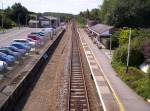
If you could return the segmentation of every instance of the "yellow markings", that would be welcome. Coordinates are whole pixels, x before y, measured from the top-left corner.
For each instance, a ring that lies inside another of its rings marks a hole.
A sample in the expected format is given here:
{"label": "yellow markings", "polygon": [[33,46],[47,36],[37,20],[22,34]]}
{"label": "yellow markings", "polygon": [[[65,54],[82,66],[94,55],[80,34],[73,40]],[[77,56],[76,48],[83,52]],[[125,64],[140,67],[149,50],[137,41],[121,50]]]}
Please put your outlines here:
{"label": "yellow markings", "polygon": [[[111,83],[110,82],[106,76],[99,63],[98,62],[97,58],[94,56],[93,52],[89,46],[89,50],[90,49],[93,56],[96,62],[103,74],[105,79],[106,79],[107,82],[109,86],[112,91],[113,95],[117,102],[121,111],[126,111],[122,104],[122,103],[117,95],[115,91],[112,87]],[[103,107],[104,105],[104,110],[106,111],[106,105],[105,107],[103,100],[102,102]],[[78,32],[79,36],[82,43],[81,37],[79,31]],[[101,100],[102,100],[101,94],[100,96]],[[86,41],[86,40],[85,39],[85,41]],[[87,58],[87,55],[86,56]],[[89,60],[88,61],[89,63]],[[91,69],[91,66],[90,67]],[[93,71],[92,72],[93,74]],[[99,91],[99,90],[98,89],[98,91]]]}

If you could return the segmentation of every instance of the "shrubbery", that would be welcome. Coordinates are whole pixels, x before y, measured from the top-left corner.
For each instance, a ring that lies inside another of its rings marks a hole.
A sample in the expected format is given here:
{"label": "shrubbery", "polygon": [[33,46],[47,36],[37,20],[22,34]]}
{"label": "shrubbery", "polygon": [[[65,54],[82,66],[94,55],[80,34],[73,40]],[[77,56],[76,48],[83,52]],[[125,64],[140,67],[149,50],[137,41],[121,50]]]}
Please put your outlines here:
{"label": "shrubbery", "polygon": [[[130,58],[130,60],[129,65],[132,66],[139,66],[143,61],[144,63],[144,55],[143,55],[141,46],[143,45],[145,41],[150,40],[150,29],[142,29],[136,30],[138,29],[132,29],[131,42]],[[127,52],[128,48],[128,29],[122,29],[118,32],[117,33],[118,37],[118,41],[120,46],[117,50],[114,51],[113,61],[115,61],[119,63],[121,63],[125,65],[126,63],[127,56],[128,50]]]}
{"label": "shrubbery", "polygon": [[9,29],[7,28],[11,28],[16,25],[15,22],[13,22],[10,18],[6,17],[4,17],[4,28]]}
{"label": "shrubbery", "polygon": [[[150,77],[138,69],[138,67],[141,63],[145,61],[148,56],[149,59],[149,51],[150,49],[148,47],[150,46],[146,42],[150,40],[150,29],[132,29],[131,44],[130,56],[129,67],[130,65],[128,73],[125,73],[126,64],[128,49],[128,31],[123,31],[129,29],[122,29],[113,35],[116,39],[118,36],[118,42],[120,46],[119,48],[114,51],[112,65],[119,75],[122,80],[123,80],[140,95],[144,97],[145,98],[149,98],[150,100]],[[124,36],[126,35],[127,37]]]}
{"label": "shrubbery", "polygon": [[113,63],[112,65],[115,70],[116,70],[119,75],[120,78],[124,81],[132,88],[140,95],[145,98],[150,98],[150,92],[149,79],[143,72],[138,69],[134,67],[129,67],[129,69],[128,73],[125,73],[125,66],[121,64],[117,63]]}
{"label": "shrubbery", "polygon": [[[114,61],[119,63],[123,63],[121,64],[126,65],[127,61],[127,57],[128,49],[127,45],[123,45],[123,46],[119,48],[114,51],[113,60]],[[130,54],[130,58],[129,65],[132,66],[138,66],[144,61],[144,57],[140,50],[141,49],[137,49],[133,47],[131,47]]]}
{"label": "shrubbery", "polygon": [[[103,39],[102,37],[102,42],[104,46],[108,49],[110,48],[110,38],[105,38]],[[117,47],[118,46],[118,42],[114,39],[112,37],[111,42],[111,48],[113,49]]]}

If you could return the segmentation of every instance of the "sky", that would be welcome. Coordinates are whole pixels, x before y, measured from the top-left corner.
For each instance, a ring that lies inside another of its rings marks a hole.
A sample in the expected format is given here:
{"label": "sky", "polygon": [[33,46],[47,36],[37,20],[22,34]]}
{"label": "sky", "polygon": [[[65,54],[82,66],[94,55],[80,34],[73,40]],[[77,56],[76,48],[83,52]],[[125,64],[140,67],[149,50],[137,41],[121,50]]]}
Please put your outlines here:
{"label": "sky", "polygon": [[18,2],[22,4],[24,6],[30,11],[37,12],[59,12],[66,13],[77,14],[81,11],[84,11],[88,9],[90,10],[94,8],[98,8],[98,6],[102,4],[103,0],[0,0],[0,8],[2,8],[2,5],[1,5],[3,2],[3,8],[8,8],[6,7],[13,5],[16,1],[18,4]]}

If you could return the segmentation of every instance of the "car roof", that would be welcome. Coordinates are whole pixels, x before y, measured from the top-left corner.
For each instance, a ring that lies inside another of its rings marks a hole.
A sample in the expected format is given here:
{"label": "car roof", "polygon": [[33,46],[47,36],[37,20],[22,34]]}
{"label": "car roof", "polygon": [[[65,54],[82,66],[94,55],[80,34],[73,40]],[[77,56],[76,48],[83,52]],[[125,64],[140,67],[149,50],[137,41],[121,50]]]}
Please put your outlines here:
{"label": "car roof", "polygon": [[27,41],[26,40],[28,39],[13,39],[13,41],[20,40],[22,41],[23,40]]}

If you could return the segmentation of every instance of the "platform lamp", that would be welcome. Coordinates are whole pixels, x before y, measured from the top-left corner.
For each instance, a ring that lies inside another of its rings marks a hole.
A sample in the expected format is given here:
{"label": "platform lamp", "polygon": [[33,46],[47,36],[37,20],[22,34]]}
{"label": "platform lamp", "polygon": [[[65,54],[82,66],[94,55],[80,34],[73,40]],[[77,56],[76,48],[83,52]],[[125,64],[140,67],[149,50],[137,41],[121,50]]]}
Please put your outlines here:
{"label": "platform lamp", "polygon": [[18,16],[18,26],[20,30],[20,17],[21,13],[19,13]]}
{"label": "platform lamp", "polygon": [[2,27],[1,25],[2,29],[2,30],[4,34],[4,16],[3,5],[3,1],[2,4],[2,14],[1,12],[2,16],[1,14],[2,20],[1,18]]}

